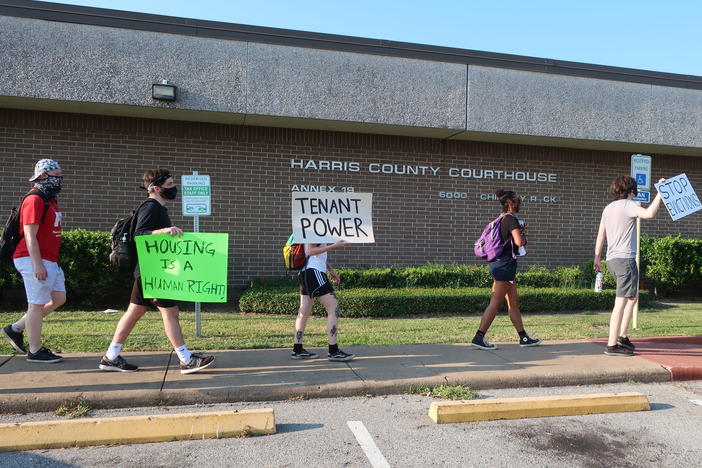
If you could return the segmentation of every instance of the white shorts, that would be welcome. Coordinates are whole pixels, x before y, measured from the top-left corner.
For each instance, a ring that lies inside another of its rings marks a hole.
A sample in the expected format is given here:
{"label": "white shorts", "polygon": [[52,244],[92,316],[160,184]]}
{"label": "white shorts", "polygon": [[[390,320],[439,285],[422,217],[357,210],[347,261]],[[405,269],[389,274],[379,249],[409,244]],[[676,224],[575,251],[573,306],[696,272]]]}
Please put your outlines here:
{"label": "white shorts", "polygon": [[64,273],[58,263],[46,260],[42,260],[43,264],[47,271],[47,276],[46,280],[41,281],[36,278],[34,274],[34,268],[31,259],[28,255],[27,257],[15,258],[14,263],[15,267],[22,276],[25,288],[28,303],[42,305],[52,301],[51,292],[56,291],[65,293],[65,280]]}

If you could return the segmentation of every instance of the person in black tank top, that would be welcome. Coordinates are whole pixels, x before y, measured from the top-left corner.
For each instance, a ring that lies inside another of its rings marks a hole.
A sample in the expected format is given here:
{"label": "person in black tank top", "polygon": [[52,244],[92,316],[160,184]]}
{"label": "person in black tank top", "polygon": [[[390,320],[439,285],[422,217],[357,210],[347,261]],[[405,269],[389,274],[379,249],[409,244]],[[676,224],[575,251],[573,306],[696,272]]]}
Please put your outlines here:
{"label": "person in black tank top", "polygon": [[493,278],[492,294],[490,302],[483,315],[478,329],[471,343],[474,346],[484,350],[490,350],[497,349],[497,346],[489,342],[485,336],[499,309],[506,298],[508,305],[508,315],[519,335],[519,345],[524,348],[541,344],[541,339],[533,339],[525,332],[519,306],[519,298],[515,282],[519,247],[526,245],[525,226],[521,226],[517,217],[521,203],[521,198],[513,191],[508,191],[501,189],[496,192],[502,207],[503,216],[500,227],[500,237],[503,242],[510,241],[505,248],[501,257],[489,263],[488,267]]}

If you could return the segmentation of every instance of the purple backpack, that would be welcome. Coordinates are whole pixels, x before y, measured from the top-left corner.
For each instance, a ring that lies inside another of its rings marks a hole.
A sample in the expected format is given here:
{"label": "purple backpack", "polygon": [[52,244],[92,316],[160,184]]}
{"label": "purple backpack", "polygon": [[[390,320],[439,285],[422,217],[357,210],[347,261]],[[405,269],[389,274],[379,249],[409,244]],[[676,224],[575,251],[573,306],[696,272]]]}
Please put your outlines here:
{"label": "purple backpack", "polygon": [[[505,242],[501,242],[500,233],[501,224],[505,215],[501,215],[487,225],[474,245],[474,254],[479,258],[487,262],[491,262],[501,257],[507,245],[511,250],[511,235]],[[512,250],[512,257],[515,258],[514,254]]]}

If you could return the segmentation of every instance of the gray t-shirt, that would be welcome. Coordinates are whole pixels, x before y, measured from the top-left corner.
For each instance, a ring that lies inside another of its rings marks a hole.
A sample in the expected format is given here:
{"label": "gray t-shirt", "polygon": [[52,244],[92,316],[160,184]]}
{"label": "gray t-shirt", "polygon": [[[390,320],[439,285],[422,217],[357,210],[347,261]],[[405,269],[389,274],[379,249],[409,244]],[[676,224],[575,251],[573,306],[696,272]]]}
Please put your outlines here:
{"label": "gray t-shirt", "polygon": [[644,209],[636,203],[628,199],[620,199],[612,202],[606,206],[602,213],[601,222],[605,227],[607,246],[606,259],[619,258],[636,258],[636,246],[635,221]]}

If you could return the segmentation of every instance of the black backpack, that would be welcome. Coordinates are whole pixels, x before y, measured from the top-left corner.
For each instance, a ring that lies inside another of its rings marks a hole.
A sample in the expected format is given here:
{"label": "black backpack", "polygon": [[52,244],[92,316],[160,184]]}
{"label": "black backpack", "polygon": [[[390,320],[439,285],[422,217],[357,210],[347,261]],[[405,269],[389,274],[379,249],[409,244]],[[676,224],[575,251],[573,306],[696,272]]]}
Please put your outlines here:
{"label": "black backpack", "polygon": [[20,208],[13,207],[4,227],[3,233],[0,237],[0,262],[10,262],[16,249],[16,248],[24,234],[23,232],[20,232],[20,215],[21,205],[28,196],[36,195],[42,198],[44,202],[44,211],[41,218],[41,224],[43,224],[49,208],[49,200],[43,192],[36,190],[32,190],[23,197],[20,203]]}
{"label": "black backpack", "polygon": [[136,266],[137,257],[134,239],[134,234],[136,219],[136,215],[141,208],[148,199],[139,205],[137,209],[133,211],[131,215],[120,219],[115,223],[110,232],[111,244],[111,250],[109,256],[110,264],[114,267],[121,270],[133,270]]}

